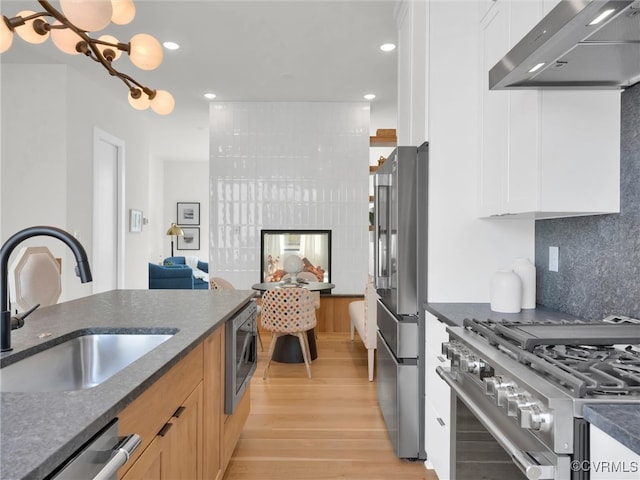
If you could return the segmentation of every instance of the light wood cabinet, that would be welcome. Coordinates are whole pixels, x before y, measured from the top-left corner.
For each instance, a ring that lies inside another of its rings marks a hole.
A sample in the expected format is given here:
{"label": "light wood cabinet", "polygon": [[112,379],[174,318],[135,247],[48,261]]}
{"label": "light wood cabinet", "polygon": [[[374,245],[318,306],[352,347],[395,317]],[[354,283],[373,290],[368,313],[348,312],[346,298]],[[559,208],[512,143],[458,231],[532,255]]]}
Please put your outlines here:
{"label": "light wood cabinet", "polygon": [[202,429],[201,425],[202,409],[202,386],[201,382],[191,394],[176,411],[171,419],[164,425],[145,450],[122,478],[122,480],[162,480],[185,479],[202,479],[201,469],[202,461]]}
{"label": "light wood cabinet", "polygon": [[519,90],[488,90],[488,72],[542,17],[552,4],[541,0],[521,1],[497,0],[481,20],[481,56],[482,140],[480,174],[480,217],[511,215],[536,218],[546,218],[615,212],[619,212],[619,167],[620,93],[615,91]]}
{"label": "light wood cabinet", "polygon": [[204,389],[204,428],[203,451],[203,475],[206,480],[222,480],[224,468],[222,460],[223,448],[223,433],[222,429],[224,413],[224,357],[225,353],[224,346],[225,330],[224,325],[207,338],[204,343],[204,371],[205,375],[203,383]]}
{"label": "light wood cabinet", "polygon": [[176,411],[169,422],[173,426],[170,438],[168,476],[161,478],[174,479],[202,479],[202,465],[203,451],[202,447],[203,433],[203,390],[202,381]]}
{"label": "light wood cabinet", "polygon": [[160,480],[177,478],[194,479],[202,479],[203,392],[202,388],[203,370],[203,346],[199,345],[119,414],[119,428],[121,436],[137,432],[142,438],[141,444],[128,462],[119,472],[120,479],[127,480],[155,478]]}
{"label": "light wood cabinet", "polygon": [[141,444],[129,461],[118,473],[121,480],[189,480],[194,479],[221,480],[249,413],[250,407],[250,392],[248,388],[234,415],[224,415],[224,349],[225,325],[215,331],[119,414],[119,423],[120,436],[138,432],[142,439]]}
{"label": "light wood cabinet", "polygon": [[174,432],[170,430],[162,435],[157,435],[148,446],[143,453],[131,467],[124,476],[119,477],[123,480],[131,480],[135,479],[144,480],[156,480],[165,478],[169,478],[170,452],[169,448],[171,439]]}

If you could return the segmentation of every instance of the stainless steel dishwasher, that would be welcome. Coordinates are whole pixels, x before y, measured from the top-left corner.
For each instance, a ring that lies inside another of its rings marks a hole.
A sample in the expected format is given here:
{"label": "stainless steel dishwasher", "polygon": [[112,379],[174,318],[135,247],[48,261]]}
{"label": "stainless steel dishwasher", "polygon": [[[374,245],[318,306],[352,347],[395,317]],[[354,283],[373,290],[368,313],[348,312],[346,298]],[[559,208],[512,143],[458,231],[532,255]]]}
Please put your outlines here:
{"label": "stainless steel dishwasher", "polygon": [[118,469],[125,464],[141,442],[141,437],[136,434],[121,438],[118,437],[118,420],[115,419],[79,450],[50,477],[51,480],[76,480],[80,479],[93,480],[116,480]]}

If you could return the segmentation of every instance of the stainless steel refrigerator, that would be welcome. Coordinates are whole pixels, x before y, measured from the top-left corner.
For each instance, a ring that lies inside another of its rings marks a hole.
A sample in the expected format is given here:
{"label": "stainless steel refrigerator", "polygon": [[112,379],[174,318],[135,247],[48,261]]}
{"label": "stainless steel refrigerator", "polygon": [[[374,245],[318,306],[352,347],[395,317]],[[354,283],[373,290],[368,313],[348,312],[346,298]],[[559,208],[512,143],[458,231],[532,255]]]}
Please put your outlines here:
{"label": "stainless steel refrigerator", "polygon": [[427,300],[428,148],[426,142],[419,147],[397,147],[375,174],[375,249],[375,286],[379,296],[377,308],[378,335],[377,344],[377,380],[378,400],[395,454],[400,458],[425,459],[424,435],[425,377],[425,322],[423,305]]}

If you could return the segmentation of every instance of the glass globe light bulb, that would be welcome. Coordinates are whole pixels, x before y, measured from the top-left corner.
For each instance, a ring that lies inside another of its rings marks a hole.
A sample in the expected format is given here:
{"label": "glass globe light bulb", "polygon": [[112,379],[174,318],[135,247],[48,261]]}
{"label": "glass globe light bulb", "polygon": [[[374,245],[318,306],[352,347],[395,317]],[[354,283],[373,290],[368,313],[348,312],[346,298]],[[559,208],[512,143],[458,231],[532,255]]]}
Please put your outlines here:
{"label": "glass globe light bulb", "polygon": [[[75,55],[81,53],[76,50],[76,44],[84,40],[77,35],[74,31],[68,28],[59,29],[55,28],[51,28],[51,35],[52,41],[57,48],[63,52],[68,54]],[[57,19],[51,26],[57,26],[62,25]]]}
{"label": "glass globe light bulb", "polygon": [[112,22],[119,25],[123,25],[127,24],[131,22],[135,16],[136,10],[133,0],[111,0],[113,9],[113,13],[111,19]]}
{"label": "glass globe light bulb", "polygon": [[132,37],[130,41],[130,49],[129,56],[132,63],[142,70],[152,70],[156,68],[161,64],[163,57],[163,52],[162,47],[158,41],[151,35],[140,33]]}
{"label": "glass globe light bulb", "polygon": [[5,17],[1,15],[0,20],[0,53],[4,53],[6,51],[11,47],[13,39],[13,32],[8,26],[5,21]]}
{"label": "glass globe light bulb", "polygon": [[138,99],[132,97],[131,90],[128,95],[128,99],[129,103],[134,109],[139,110],[146,110],[150,105],[150,101],[147,95],[143,93]]}
{"label": "glass globe light bulb", "polygon": [[60,6],[64,14],[71,23],[83,30],[91,32],[102,30],[110,23],[113,11],[111,0],[93,0],[89,1],[83,0],[60,0]]}
{"label": "glass globe light bulb", "polygon": [[175,103],[173,96],[168,92],[164,90],[157,90],[155,97],[151,101],[151,107],[154,112],[160,115],[166,115],[171,113],[174,109]]}
{"label": "glass globe light bulb", "polygon": [[[96,44],[100,52],[104,55],[104,50],[108,49],[112,50],[115,54],[113,60],[117,60],[123,52],[116,47],[107,46],[109,45]],[[104,41],[113,44],[119,44],[118,40],[114,37],[110,35],[101,35],[98,40]]]}
{"label": "glass globe light bulb", "polygon": [[[33,23],[36,19],[33,19],[26,21],[24,25],[19,26],[15,28],[15,32],[25,41],[29,43],[35,44],[39,44],[45,42],[49,37],[49,31],[45,35],[41,35],[34,30]],[[23,18],[34,14],[35,12],[28,10],[18,12],[17,16],[23,17]]]}

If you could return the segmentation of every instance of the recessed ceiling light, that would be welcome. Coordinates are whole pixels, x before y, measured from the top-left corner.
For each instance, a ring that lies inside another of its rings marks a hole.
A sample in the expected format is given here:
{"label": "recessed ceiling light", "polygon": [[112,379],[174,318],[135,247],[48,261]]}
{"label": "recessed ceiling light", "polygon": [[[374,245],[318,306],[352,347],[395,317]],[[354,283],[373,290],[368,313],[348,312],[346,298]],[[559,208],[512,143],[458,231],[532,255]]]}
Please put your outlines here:
{"label": "recessed ceiling light", "polygon": [[382,45],[381,44],[380,49],[383,51],[388,52],[393,51],[396,47],[396,45],[391,43],[386,43]]}
{"label": "recessed ceiling light", "polygon": [[204,94],[205,98],[212,100],[216,98],[216,94],[214,93],[209,92]]}
{"label": "recessed ceiling light", "polygon": [[376,95],[374,94],[365,94],[364,97],[366,100],[372,100],[376,98]]}
{"label": "recessed ceiling light", "polygon": [[164,47],[169,50],[176,50],[180,48],[180,47],[177,43],[169,41],[167,41],[163,43],[163,45]]}

